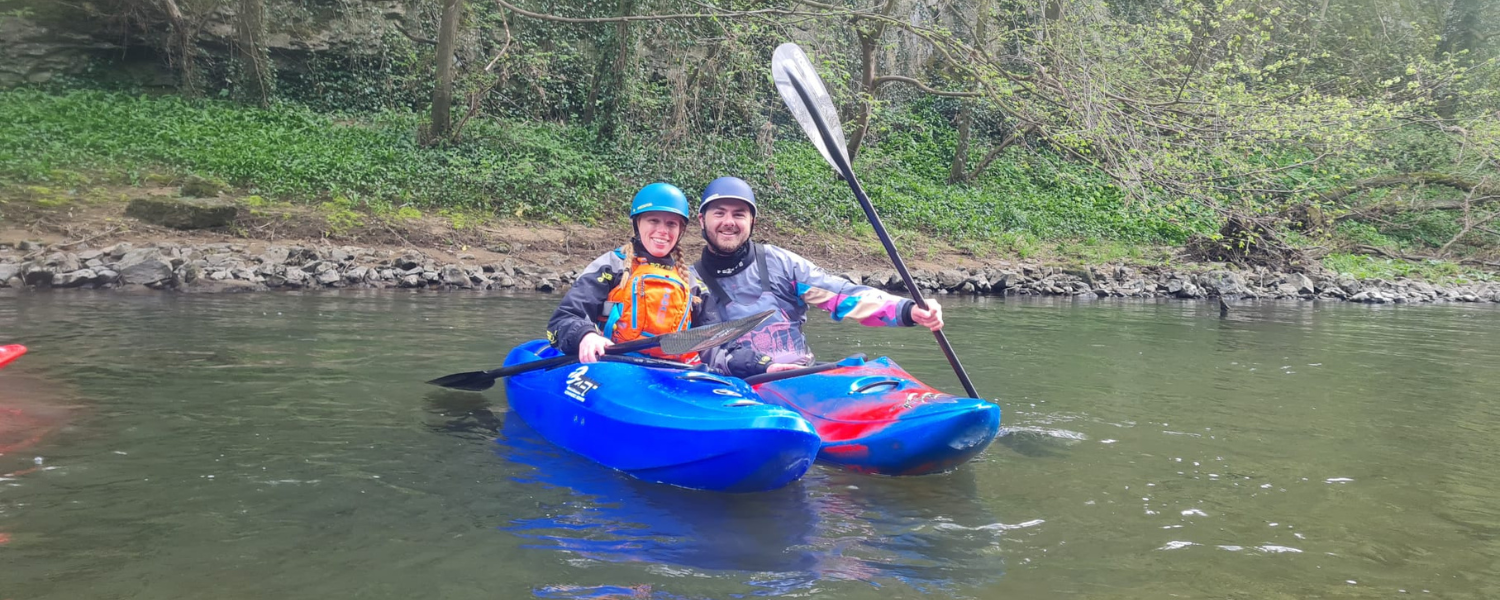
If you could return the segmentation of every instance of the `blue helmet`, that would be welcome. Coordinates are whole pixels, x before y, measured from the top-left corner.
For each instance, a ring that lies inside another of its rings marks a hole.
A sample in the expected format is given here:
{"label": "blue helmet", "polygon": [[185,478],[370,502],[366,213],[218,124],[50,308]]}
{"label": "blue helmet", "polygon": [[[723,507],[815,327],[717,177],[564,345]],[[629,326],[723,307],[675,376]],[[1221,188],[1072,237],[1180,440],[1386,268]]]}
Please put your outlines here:
{"label": "blue helmet", "polygon": [[755,196],[749,184],[740,178],[729,176],[725,176],[714,180],[707,185],[700,198],[699,210],[700,214],[711,201],[722,199],[738,199],[748,203],[754,217],[757,210]]}
{"label": "blue helmet", "polygon": [[681,216],[685,219],[689,218],[689,206],[685,194],[677,187],[667,183],[658,182],[646,186],[636,193],[632,201],[630,215],[631,219],[642,213],[659,211],[673,213]]}

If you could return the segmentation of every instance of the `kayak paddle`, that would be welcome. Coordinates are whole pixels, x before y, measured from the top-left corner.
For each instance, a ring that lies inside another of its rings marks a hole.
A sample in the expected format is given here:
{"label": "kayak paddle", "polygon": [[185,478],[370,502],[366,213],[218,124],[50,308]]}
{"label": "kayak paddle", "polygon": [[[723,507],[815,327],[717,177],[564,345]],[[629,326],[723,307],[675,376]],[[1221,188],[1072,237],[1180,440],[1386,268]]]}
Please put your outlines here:
{"label": "kayak paddle", "polygon": [[[772,314],[775,310],[767,310],[750,316],[703,327],[692,328],[685,331],[644,338],[609,346],[605,352],[609,354],[621,354],[640,351],[658,347],[667,355],[679,355],[706,350],[734,340],[748,333]],[[491,370],[457,373],[431,380],[427,383],[447,388],[468,391],[483,391],[492,387],[497,379],[531,371],[579,362],[578,355],[564,355]]]}
{"label": "kayak paddle", "polygon": [[866,355],[862,353],[857,353],[837,362],[825,362],[790,370],[772,373],[764,373],[743,378],[746,383],[753,386],[759,384],[820,373],[841,367],[850,366],[856,366],[864,363]]}
{"label": "kayak paddle", "polygon": [[[775,50],[771,66],[776,87],[790,111],[822,155],[846,181],[849,185],[917,306],[925,310],[927,305],[869,199],[853,173],[834,104],[821,79],[800,47],[793,43],[785,43]],[[980,398],[942,329],[933,332],[942,350],[969,396],[975,398]]]}

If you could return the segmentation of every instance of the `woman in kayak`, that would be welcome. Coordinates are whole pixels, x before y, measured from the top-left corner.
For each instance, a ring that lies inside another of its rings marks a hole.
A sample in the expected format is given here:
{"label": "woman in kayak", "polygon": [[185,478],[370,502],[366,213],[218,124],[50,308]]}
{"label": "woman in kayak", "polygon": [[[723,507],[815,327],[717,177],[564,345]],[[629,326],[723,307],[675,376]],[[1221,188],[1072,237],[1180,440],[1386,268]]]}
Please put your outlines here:
{"label": "woman in kayak", "polygon": [[[679,242],[688,221],[688,202],[682,190],[668,183],[653,183],[640,190],[633,198],[630,214],[634,235],[630,242],[595,259],[583,270],[548,322],[548,339],[562,354],[578,354],[581,363],[595,363],[611,344],[675,332],[718,320],[702,310],[704,296],[708,293],[683,260]],[[765,372],[772,367],[771,356],[755,352],[748,344],[735,344],[705,352],[703,357],[693,356],[667,357],[684,362],[707,362],[712,370],[740,378]],[[791,368],[778,365],[773,370]]]}

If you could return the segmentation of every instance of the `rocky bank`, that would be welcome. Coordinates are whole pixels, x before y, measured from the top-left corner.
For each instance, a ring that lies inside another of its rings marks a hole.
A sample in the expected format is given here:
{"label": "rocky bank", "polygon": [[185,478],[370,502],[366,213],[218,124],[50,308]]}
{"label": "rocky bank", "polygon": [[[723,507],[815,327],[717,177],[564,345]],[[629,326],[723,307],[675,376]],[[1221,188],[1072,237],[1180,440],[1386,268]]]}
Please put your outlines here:
{"label": "rocky bank", "polygon": [[[499,290],[553,292],[563,290],[575,279],[587,261],[572,264],[554,257],[552,266],[528,262],[524,257],[482,261],[469,254],[457,254],[457,261],[438,259],[416,250],[386,250],[348,246],[227,243],[184,244],[123,242],[103,247],[25,242],[0,245],[0,288],[27,289],[102,288],[143,288],[189,292],[224,292],[345,288],[393,288],[439,290]],[[1500,282],[1444,286],[1416,280],[1359,280],[1349,276],[1231,270],[1211,265],[1180,269],[1118,265],[1068,268],[999,260],[993,264],[974,268],[913,271],[914,281],[928,294],[1028,295],[1143,298],[1312,299],[1379,303],[1500,302]],[[894,292],[906,289],[895,269],[839,272],[847,279]]]}

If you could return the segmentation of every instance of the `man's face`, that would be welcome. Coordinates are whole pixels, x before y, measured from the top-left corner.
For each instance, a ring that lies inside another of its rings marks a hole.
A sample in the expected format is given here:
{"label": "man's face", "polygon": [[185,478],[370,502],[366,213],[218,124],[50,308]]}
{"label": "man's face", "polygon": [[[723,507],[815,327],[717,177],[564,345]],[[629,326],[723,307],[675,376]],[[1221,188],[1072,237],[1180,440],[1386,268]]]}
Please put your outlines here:
{"label": "man's face", "polygon": [[716,253],[731,254],[747,242],[750,236],[754,220],[752,208],[747,202],[736,199],[720,199],[712,202],[701,212],[700,219],[707,241]]}

